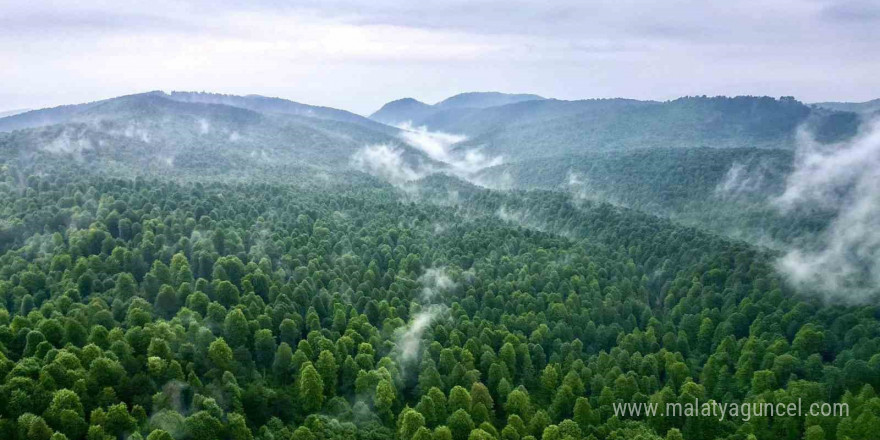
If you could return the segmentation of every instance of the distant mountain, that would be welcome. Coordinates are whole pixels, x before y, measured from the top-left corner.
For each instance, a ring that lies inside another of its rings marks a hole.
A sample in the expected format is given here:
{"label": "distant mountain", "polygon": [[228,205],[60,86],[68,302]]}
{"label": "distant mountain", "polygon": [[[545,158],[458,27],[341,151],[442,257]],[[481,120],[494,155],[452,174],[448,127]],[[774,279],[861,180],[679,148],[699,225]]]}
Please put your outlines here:
{"label": "distant mountain", "polygon": [[[192,92],[173,92],[169,94],[158,91],[129,96],[158,96],[170,100],[188,103],[211,104],[219,104],[251,110],[262,113],[275,113],[352,123],[392,135],[396,130],[347,111],[326,107],[312,106],[278,98],[270,98],[257,95],[241,96]],[[127,97],[120,97],[95,102],[73,105],[69,105],[30,111],[12,116],[0,118],[0,131],[10,131],[18,129],[36,127],[68,122],[92,108],[114,102]]]}
{"label": "distant mountain", "polygon": [[[354,154],[366,146],[379,144],[393,146],[402,164],[431,166],[433,162],[422,152],[405,144],[388,132],[397,130],[360,117],[352,118],[345,112],[318,107],[309,117],[296,113],[309,107],[251,97],[224,98],[235,105],[200,102],[221,100],[222,95],[145,93],[90,103],[36,111],[0,120],[0,126],[19,128],[15,131],[0,134],[0,155],[37,163],[36,158],[71,160],[105,166],[137,170],[151,169],[170,172],[196,172],[202,174],[246,173],[255,169],[305,167],[333,171],[347,168]],[[247,109],[245,105],[264,111]]]}
{"label": "distant mountain", "polygon": [[240,96],[199,92],[173,92],[168,96],[173,100],[184,102],[212,104],[220,104],[243,108],[263,113],[272,113],[293,115],[313,118],[346,122],[363,126],[378,131],[393,134],[398,131],[394,128],[371,120],[362,116],[343,110],[328,107],[308,105],[284,99],[257,95]]}
{"label": "distant mountain", "polygon": [[484,169],[473,180],[493,186],[522,190],[550,190],[568,193],[576,204],[588,200],[606,202],[677,220],[682,223],[703,228],[734,237],[772,246],[795,243],[808,244],[808,236],[827,227],[833,212],[816,208],[783,212],[775,208],[773,199],[784,192],[786,178],[792,171],[794,156],[793,150],[745,148],[654,148],[628,151],[610,151],[579,155],[567,155],[519,161]]}
{"label": "distant mountain", "polygon": [[832,110],[862,113],[871,113],[880,112],[880,98],[864,102],[824,102],[812,104],[815,106]]}
{"label": "distant mountain", "polygon": [[459,111],[476,110],[528,101],[534,101],[546,99],[540,96],[532,94],[509,94],[497,92],[469,92],[452,96],[434,105],[430,105],[411,98],[405,98],[387,103],[369,117],[374,120],[385,124],[396,125],[404,123],[410,123],[414,125],[424,125],[424,121],[438,114],[444,114],[450,111]]}
{"label": "distant mountain", "polygon": [[71,105],[66,105],[43,109],[33,110],[0,118],[0,132],[36,127],[46,126],[65,122],[69,120],[79,113],[84,111],[93,106],[106,101],[96,101],[88,103]]}
{"label": "distant mountain", "polygon": [[546,99],[538,95],[530,94],[509,94],[497,92],[468,92],[455,95],[435,104],[435,107],[442,110],[461,108],[486,108],[516,103],[518,102],[542,100]]}
{"label": "distant mountain", "polygon": [[[661,148],[590,153],[581,155],[565,155],[512,162],[484,169],[474,179],[489,182],[502,182],[515,189],[543,189],[579,192],[592,198],[601,198],[653,212],[662,212],[695,200],[702,201],[723,191],[735,196],[763,198],[770,195],[778,195],[784,189],[784,177],[790,173],[794,154],[792,150],[744,148],[704,148]],[[739,163],[741,183],[730,179],[730,169]]]}
{"label": "distant mountain", "polygon": [[18,114],[24,113],[28,111],[30,111],[30,109],[14,109],[12,110],[0,111],[0,118],[11,116]]}
{"label": "distant mountain", "polygon": [[576,101],[545,100],[529,101],[477,110],[472,109],[439,113],[421,121],[428,129],[467,135],[469,139],[457,145],[459,149],[483,148],[487,154],[503,155],[509,160],[532,157],[647,148],[713,147],[718,148],[756,147],[761,148],[790,148],[794,145],[797,128],[803,125],[811,127],[822,142],[853,136],[861,122],[857,114],[809,107],[791,98],[745,97],[719,97],[688,97],[666,102],[607,99]]}
{"label": "distant mountain", "polygon": [[386,104],[381,108],[370,116],[370,119],[389,125],[398,125],[405,122],[417,122],[437,112],[437,108],[412,98],[403,98]]}

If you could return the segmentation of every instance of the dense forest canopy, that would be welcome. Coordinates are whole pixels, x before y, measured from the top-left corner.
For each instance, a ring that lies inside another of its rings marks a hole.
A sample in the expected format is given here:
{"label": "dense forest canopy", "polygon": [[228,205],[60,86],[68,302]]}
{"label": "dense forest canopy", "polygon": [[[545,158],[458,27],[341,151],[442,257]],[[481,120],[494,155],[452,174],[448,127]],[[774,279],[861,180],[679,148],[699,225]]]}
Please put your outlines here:
{"label": "dense forest canopy", "polygon": [[[787,193],[786,177],[798,165],[789,141],[802,123],[818,126],[829,146],[853,136],[860,119],[853,114],[813,109],[788,98],[685,98],[667,103],[628,101],[564,102],[527,95],[470,95],[429,110],[411,102],[404,106],[476,130],[483,121],[496,121],[483,134],[470,133],[456,145],[432,144],[447,154],[479,144],[526,152],[532,133],[548,146],[563,136],[547,132],[566,123],[571,129],[558,153],[464,172],[393,128],[346,112],[267,98],[183,93],[152,93],[79,106],[26,113],[1,120],[0,160],[0,438],[20,440],[204,439],[261,440],[385,439],[416,440],[721,439],[872,440],[880,428],[880,312],[875,301],[828,301],[790,284],[777,270],[781,249],[756,245],[759,230],[779,243],[811,246],[836,217],[831,207],[779,213],[762,202]],[[709,402],[846,403],[847,415],[737,418],[619,415],[614,410],[619,403]],[[354,165],[378,157],[398,168],[416,167],[405,182],[388,182]],[[646,148],[635,149],[655,127],[676,123]],[[731,180],[741,171],[761,180]],[[383,144],[365,155],[361,146]],[[501,141],[516,132],[521,142]]]}

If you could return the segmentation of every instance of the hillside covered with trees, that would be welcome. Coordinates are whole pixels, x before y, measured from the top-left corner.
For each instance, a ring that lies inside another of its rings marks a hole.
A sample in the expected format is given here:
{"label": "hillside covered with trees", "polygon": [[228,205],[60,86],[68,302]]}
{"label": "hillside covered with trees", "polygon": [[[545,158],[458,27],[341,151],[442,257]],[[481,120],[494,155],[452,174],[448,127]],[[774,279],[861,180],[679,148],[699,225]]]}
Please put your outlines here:
{"label": "hillside covered with trees", "polygon": [[[792,151],[726,148],[676,148],[534,160],[531,171],[512,163],[484,170],[475,180],[510,176],[516,184],[507,191],[486,189],[449,174],[431,173],[395,185],[344,164],[364,143],[392,142],[409,163],[432,164],[432,157],[396,136],[397,129],[330,110],[307,117],[295,103],[200,94],[146,95],[65,112],[44,127],[36,124],[0,135],[0,438],[18,440],[319,440],[342,439],[456,440],[687,439],[869,440],[880,430],[880,313],[875,302],[830,302],[795,289],[775,269],[779,252],[684,224],[673,216],[716,197],[733,163],[770,165],[761,194],[780,192],[792,161]],[[850,413],[837,417],[684,418],[615,414],[615,404],[719,402],[846,403]],[[780,235],[805,236],[823,220],[806,216],[802,223],[778,225]],[[766,221],[762,213],[747,212],[718,221]],[[746,207],[753,196],[744,186],[735,198]],[[770,100],[793,113],[801,112],[799,104]],[[531,100],[499,107],[543,105],[550,100]],[[716,125],[734,131],[740,122],[720,121]],[[687,99],[682,112],[704,104]],[[779,137],[770,129],[753,136]],[[639,112],[660,111],[652,103]],[[157,161],[173,151],[174,161]]]}

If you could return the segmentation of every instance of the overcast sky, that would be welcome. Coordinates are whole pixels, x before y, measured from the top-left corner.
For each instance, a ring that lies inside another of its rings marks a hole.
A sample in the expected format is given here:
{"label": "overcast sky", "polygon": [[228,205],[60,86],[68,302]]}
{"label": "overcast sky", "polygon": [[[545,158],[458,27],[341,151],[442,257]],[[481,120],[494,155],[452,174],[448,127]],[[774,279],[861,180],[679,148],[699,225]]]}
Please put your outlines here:
{"label": "overcast sky", "polygon": [[389,0],[241,1],[216,0],[184,2],[152,1],[60,1],[0,0],[0,111],[80,102],[151,90],[188,90],[277,96],[310,104],[331,106],[368,114],[389,100],[410,96],[431,103],[463,91],[529,92],[562,99],[621,97],[664,100],[684,95],[793,95],[806,102],[837,100],[862,101],[880,97],[880,0],[662,0],[563,0],[543,1],[491,0],[393,1]]}

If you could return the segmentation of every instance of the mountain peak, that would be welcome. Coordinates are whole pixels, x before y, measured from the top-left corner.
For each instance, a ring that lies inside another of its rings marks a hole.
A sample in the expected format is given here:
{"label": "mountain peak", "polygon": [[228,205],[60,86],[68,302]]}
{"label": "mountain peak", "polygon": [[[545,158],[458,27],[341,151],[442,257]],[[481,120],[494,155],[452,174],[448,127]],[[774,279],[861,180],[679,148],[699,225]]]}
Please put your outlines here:
{"label": "mountain peak", "polygon": [[544,100],[542,96],[531,94],[509,94],[498,92],[467,92],[452,96],[432,105],[408,97],[389,102],[369,117],[372,119],[390,125],[398,125],[409,121],[417,125],[423,120],[443,111],[458,109],[482,109],[527,101]]}
{"label": "mountain peak", "polygon": [[370,115],[370,119],[389,125],[398,125],[405,122],[413,122],[428,116],[436,111],[434,107],[430,105],[412,98],[407,97],[389,102],[384,105],[377,111]]}
{"label": "mountain peak", "polygon": [[452,96],[434,105],[441,109],[458,108],[485,108],[516,103],[524,101],[541,100],[546,98],[533,94],[510,94],[498,92],[467,92]]}

